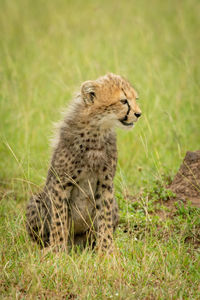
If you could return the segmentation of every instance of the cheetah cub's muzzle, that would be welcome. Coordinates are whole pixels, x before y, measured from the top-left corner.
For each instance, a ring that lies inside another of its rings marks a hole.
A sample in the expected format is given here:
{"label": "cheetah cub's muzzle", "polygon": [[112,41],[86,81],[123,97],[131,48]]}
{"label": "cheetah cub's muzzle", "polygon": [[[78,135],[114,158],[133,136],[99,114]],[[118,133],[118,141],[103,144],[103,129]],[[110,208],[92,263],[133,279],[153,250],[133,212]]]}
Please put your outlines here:
{"label": "cheetah cub's muzzle", "polygon": [[[138,119],[141,115],[142,114],[140,109],[136,102],[136,101],[138,98],[138,96],[135,90],[132,87],[132,99],[130,96],[129,99],[124,99],[120,100],[120,101],[125,108],[126,106],[126,113],[123,118],[119,119],[120,123],[124,126],[122,126],[123,128],[126,127],[129,129],[133,127],[135,122],[137,122]],[[124,94],[125,94],[124,90],[122,90]],[[120,125],[119,127],[121,127]]]}

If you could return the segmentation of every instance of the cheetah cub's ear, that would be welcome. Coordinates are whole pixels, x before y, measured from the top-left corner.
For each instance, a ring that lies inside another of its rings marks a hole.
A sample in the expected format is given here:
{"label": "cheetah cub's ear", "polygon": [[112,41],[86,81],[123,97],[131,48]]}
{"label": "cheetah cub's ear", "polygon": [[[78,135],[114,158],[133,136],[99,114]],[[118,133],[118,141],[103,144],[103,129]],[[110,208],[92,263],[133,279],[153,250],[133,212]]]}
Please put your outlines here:
{"label": "cheetah cub's ear", "polygon": [[96,97],[96,93],[97,83],[94,81],[89,80],[89,81],[84,82],[81,87],[82,100],[83,99],[85,103],[85,104],[90,105],[93,103],[94,103],[95,97]]}

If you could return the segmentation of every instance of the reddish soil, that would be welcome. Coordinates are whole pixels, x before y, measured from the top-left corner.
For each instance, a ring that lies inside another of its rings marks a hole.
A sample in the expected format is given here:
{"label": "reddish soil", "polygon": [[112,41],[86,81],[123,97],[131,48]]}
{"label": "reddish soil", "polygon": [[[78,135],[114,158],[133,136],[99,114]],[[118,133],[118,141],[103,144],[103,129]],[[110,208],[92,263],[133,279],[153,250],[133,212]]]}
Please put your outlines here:
{"label": "reddish soil", "polygon": [[[200,150],[193,152],[188,151],[181,165],[179,170],[175,176],[173,182],[167,187],[176,194],[176,198],[175,201],[180,200],[185,203],[190,200],[192,205],[200,208]],[[170,202],[172,201],[171,199]]]}

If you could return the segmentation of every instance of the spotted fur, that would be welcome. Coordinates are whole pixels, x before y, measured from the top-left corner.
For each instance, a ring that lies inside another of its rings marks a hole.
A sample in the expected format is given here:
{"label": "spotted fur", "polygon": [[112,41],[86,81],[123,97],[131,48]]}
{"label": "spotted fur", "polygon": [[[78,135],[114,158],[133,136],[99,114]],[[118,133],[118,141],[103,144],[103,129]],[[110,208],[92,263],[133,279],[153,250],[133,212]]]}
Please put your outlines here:
{"label": "spotted fur", "polygon": [[73,244],[91,244],[96,243],[98,248],[103,251],[112,251],[113,245],[113,233],[118,223],[118,207],[114,195],[113,179],[115,175],[117,160],[117,155],[115,127],[126,129],[132,128],[141,113],[136,100],[139,96],[129,82],[120,76],[112,74],[108,74],[93,81],[87,81],[82,84],[80,92],[74,100],[60,125],[54,146],[53,153],[44,189],[38,194],[31,197],[27,207],[27,230],[32,239],[44,246],[50,246],[57,250],[64,249]]}

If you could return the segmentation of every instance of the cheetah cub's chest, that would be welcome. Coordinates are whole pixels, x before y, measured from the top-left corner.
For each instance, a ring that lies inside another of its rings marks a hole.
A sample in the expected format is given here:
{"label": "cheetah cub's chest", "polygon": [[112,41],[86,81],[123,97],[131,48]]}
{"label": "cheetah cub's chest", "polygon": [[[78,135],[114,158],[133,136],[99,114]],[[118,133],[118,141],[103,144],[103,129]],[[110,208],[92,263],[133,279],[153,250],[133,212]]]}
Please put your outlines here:
{"label": "cheetah cub's chest", "polygon": [[78,234],[80,234],[88,230],[91,226],[94,220],[96,215],[95,202],[95,195],[97,188],[97,183],[99,175],[99,170],[102,165],[107,159],[106,147],[104,147],[98,142],[91,144],[86,147],[86,151],[84,155],[84,161],[83,168],[86,172],[83,172],[82,176],[77,185],[74,186],[71,194],[70,201],[71,226],[72,230]]}
{"label": "cheetah cub's chest", "polygon": [[86,159],[88,164],[88,168],[94,171],[98,172],[99,168],[102,164],[104,162],[107,160],[107,155],[105,151],[103,151],[103,147],[96,149],[91,148],[86,154]]}
{"label": "cheetah cub's chest", "polygon": [[70,205],[71,225],[72,231],[77,232],[75,233],[79,234],[83,233],[89,229],[95,217],[95,194],[97,183],[97,175],[93,172],[89,173],[87,176],[81,180],[80,181],[78,185],[73,188],[70,199]]}

